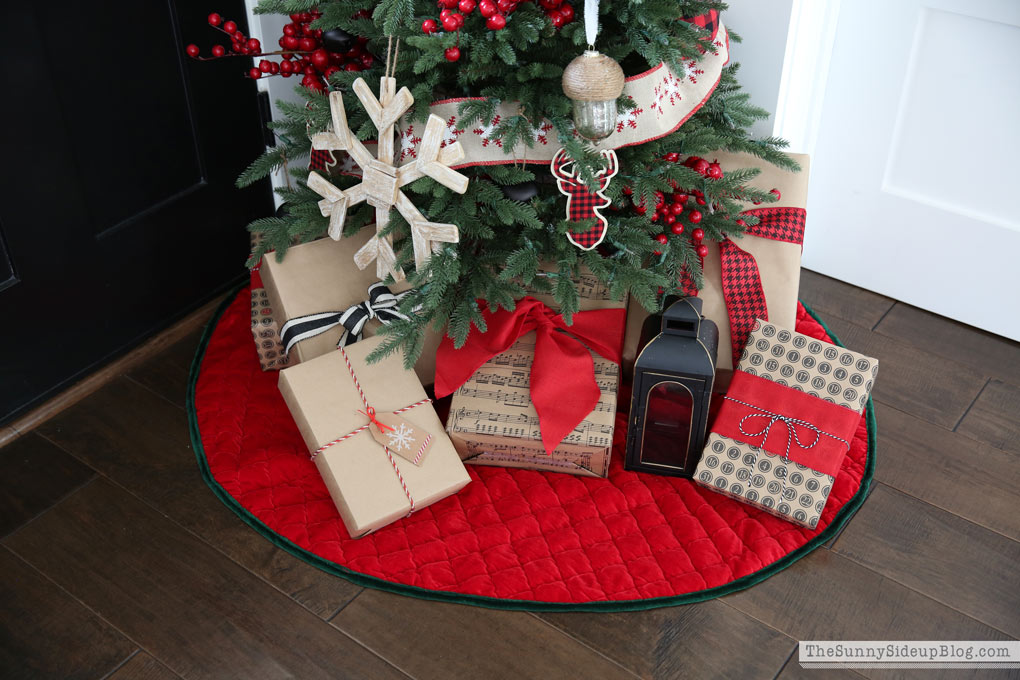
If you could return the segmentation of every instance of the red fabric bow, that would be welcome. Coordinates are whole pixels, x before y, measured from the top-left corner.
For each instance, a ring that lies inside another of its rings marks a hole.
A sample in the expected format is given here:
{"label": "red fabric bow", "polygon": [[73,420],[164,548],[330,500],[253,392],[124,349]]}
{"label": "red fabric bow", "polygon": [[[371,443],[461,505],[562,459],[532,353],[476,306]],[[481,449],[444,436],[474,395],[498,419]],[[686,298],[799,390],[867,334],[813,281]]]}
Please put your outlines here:
{"label": "red fabric bow", "polygon": [[592,411],[600,399],[600,391],[594,377],[593,362],[589,349],[616,363],[620,363],[625,317],[625,309],[603,309],[574,313],[572,325],[567,325],[563,317],[535,298],[526,297],[518,302],[514,311],[499,308],[496,312],[482,311],[488,330],[484,333],[472,333],[463,347],[456,350],[450,337],[444,337],[438,349],[435,386],[436,396],[440,398],[454,392],[489,359],[509,349],[517,339],[531,331],[536,331],[536,348],[530,376],[530,394],[539,418],[543,444],[549,454]]}

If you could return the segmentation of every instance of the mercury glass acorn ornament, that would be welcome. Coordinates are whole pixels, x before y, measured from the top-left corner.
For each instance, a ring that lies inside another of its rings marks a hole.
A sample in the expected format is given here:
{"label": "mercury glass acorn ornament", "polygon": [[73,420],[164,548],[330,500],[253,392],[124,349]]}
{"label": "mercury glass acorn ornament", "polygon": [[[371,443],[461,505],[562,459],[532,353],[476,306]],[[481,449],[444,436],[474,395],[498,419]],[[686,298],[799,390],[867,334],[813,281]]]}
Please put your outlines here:
{"label": "mercury glass acorn ornament", "polygon": [[618,117],[617,100],[623,92],[625,81],[623,70],[615,60],[590,48],[569,63],[562,76],[562,86],[567,97],[573,100],[574,124],[580,136],[592,141],[598,141],[609,137],[615,129]]}

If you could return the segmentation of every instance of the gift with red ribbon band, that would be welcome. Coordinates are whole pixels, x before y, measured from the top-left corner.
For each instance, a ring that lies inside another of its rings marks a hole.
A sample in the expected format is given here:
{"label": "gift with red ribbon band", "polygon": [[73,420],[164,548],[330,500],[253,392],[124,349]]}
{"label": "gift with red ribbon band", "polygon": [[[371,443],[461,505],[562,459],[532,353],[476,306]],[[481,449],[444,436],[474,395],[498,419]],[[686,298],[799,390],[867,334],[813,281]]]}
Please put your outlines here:
{"label": "gift with red ribbon band", "polygon": [[587,310],[573,314],[571,324],[541,301],[529,296],[518,301],[513,311],[502,309],[482,312],[487,329],[485,333],[472,332],[463,347],[455,350],[452,339],[445,337],[438,349],[435,390],[438,398],[454,393],[486,362],[509,349],[519,339],[532,331],[536,333],[533,359],[530,374],[530,398],[538,415],[543,446],[548,455],[595,409],[600,399],[601,391],[595,378],[592,351],[614,363],[619,363],[625,313],[623,308]]}
{"label": "gift with red ribbon band", "polygon": [[414,371],[405,370],[400,354],[391,354],[372,364],[366,357],[382,343],[381,337],[373,337],[280,371],[280,390],[315,464],[351,537],[358,537],[385,526],[460,490],[470,479]]}
{"label": "gift with red ribbon band", "polygon": [[743,441],[765,451],[781,456],[785,460],[807,466],[832,477],[836,475],[849,446],[848,441],[860,420],[860,413],[784,385],[737,370],[713,424],[712,432],[735,441]]}
{"label": "gift with red ribbon band", "polygon": [[738,367],[714,421],[694,477],[697,482],[803,526],[816,527],[833,484],[861,420],[879,364],[876,360],[758,319],[751,330]]}

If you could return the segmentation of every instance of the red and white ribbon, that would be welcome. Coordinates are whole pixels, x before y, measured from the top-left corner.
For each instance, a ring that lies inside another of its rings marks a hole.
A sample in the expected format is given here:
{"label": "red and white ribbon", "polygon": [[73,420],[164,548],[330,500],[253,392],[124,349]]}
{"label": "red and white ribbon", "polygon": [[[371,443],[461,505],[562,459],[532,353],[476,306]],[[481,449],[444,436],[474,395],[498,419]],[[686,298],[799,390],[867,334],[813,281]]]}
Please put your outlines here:
{"label": "red and white ribbon", "polygon": [[[683,62],[681,72],[676,73],[665,63],[626,79],[623,95],[635,103],[635,107],[620,111],[615,133],[600,146],[615,149],[643,144],[673,133],[706,103],[718,84],[723,69],[729,61],[729,37],[716,11],[707,14],[683,20],[705,29],[711,46],[699,59],[688,59]],[[428,112],[447,122],[441,146],[458,141],[465,151],[464,162],[454,167],[519,163],[549,164],[560,147],[550,122],[543,119],[534,121],[530,144],[520,140],[512,150],[504,148],[503,140],[495,132],[501,121],[519,114],[520,108],[517,102],[502,102],[490,120],[461,122],[460,105],[475,98],[456,98],[432,102]],[[397,152],[398,162],[416,158],[422,141],[424,129],[405,118],[397,124],[401,144]],[[337,164],[332,173],[361,175],[344,153],[336,152],[334,157],[314,151],[310,168],[319,171]]]}

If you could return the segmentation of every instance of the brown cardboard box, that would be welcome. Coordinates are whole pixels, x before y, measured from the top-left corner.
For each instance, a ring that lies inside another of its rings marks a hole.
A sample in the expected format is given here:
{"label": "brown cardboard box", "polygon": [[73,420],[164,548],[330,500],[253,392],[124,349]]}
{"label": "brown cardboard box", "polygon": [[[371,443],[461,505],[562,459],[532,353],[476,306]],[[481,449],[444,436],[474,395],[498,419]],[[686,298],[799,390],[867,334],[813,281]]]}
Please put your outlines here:
{"label": "brown cardboard box", "polygon": [[[795,327],[800,273],[801,249],[800,245],[746,235],[734,240],[737,246],[754,256],[760,273],[770,321],[785,328]],[[710,159],[717,159],[725,170],[732,168],[761,167],[762,171],[748,186],[768,190],[775,188],[781,192],[781,198],[778,202],[760,206],[746,205],[744,209],[760,207],[806,207],[810,158],[802,154],[790,154],[801,166],[801,172],[791,172],[780,169],[750,155],[722,152],[709,154]],[[718,242],[705,242],[710,252],[704,259],[704,288],[699,292],[705,317],[715,322],[719,330],[718,370],[728,372],[733,368],[730,325],[722,290],[721,268]],[[640,350],[638,346],[642,325],[649,314],[637,301],[631,301],[628,310],[627,329],[623,353],[624,375],[630,377],[636,357]],[[726,385],[728,375],[720,383]]]}
{"label": "brown cardboard box", "polygon": [[[358,537],[380,528],[407,515],[412,506],[384,449],[367,429],[324,450],[315,457],[316,464],[351,536]],[[280,371],[279,388],[310,451],[356,430],[367,422],[366,416],[358,412],[366,409],[340,351],[334,351]],[[420,466],[398,455],[393,456],[417,510],[457,492],[469,482],[470,478],[431,403],[426,403],[399,414],[407,422],[432,434],[432,443]],[[425,391],[413,372],[404,370],[400,354],[392,354],[373,364],[368,364],[365,359],[382,341],[377,337],[363,340],[345,349],[369,404],[380,413],[396,411],[426,398]]]}
{"label": "brown cardboard box", "polygon": [[[703,455],[695,471],[694,479],[700,484],[803,526],[816,527],[826,503],[834,480],[833,476],[789,460],[761,448],[765,443],[756,437],[750,437],[758,446],[713,432],[708,435]],[[739,370],[777,383],[846,408],[859,415],[865,409],[878,369],[878,360],[783,328],[770,322],[759,321],[757,329],[752,332],[739,364]],[[788,435],[786,422],[774,422],[775,433],[764,435],[786,443]],[[763,415],[747,425],[750,431],[758,430],[770,417]],[[851,431],[830,433],[851,442],[857,426],[856,420]],[[788,425],[797,428],[800,436],[810,443],[812,434],[799,425]],[[770,404],[758,404],[765,409],[771,409]],[[796,419],[800,414],[786,413]]]}
{"label": "brown cardboard box", "polygon": [[[354,254],[375,234],[374,227],[366,227],[359,234],[336,241],[327,238],[291,247],[281,263],[273,255],[267,255],[263,260],[260,272],[274,318],[281,328],[290,319],[303,315],[343,310],[366,299],[368,287],[378,280],[373,266],[359,271],[353,260]],[[301,341],[292,348],[289,357],[290,364],[306,361],[334,351],[344,329],[337,327],[314,337]],[[434,383],[436,351],[442,336],[430,330],[426,335],[424,349],[414,369],[424,385]],[[367,338],[373,336],[380,325],[375,321],[371,321],[365,325],[364,333]],[[398,293],[410,288],[404,280],[389,287],[392,292]]]}
{"label": "brown cardboard box", "polygon": [[[548,456],[541,440],[538,415],[530,399],[530,369],[534,354],[535,332],[523,336],[508,350],[488,361],[453,395],[447,429],[459,453],[467,464],[523,468],[569,473],[584,476],[607,477],[610,464],[619,379],[619,366],[593,353],[594,370],[601,397],[594,411]],[[576,283],[581,311],[623,307],[626,302],[610,300],[607,289],[586,273]],[[554,303],[551,295],[532,294],[547,304]]]}

